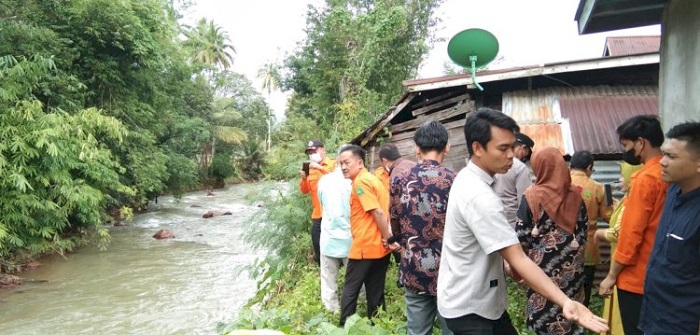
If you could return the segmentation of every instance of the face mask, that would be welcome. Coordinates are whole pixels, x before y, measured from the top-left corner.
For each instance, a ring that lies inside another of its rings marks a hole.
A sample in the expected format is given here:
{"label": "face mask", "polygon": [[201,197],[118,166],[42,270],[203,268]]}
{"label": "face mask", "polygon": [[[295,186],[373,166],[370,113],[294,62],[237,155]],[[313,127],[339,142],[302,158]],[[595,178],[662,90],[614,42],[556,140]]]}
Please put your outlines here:
{"label": "face mask", "polygon": [[388,166],[384,166],[384,167],[387,173],[388,172],[389,174],[390,170],[390,167]]}
{"label": "face mask", "polygon": [[636,155],[634,148],[631,148],[631,149],[623,153],[623,157],[622,157],[625,162],[631,165],[640,165],[641,163],[641,159],[640,157]]}
{"label": "face mask", "polygon": [[316,163],[320,163],[322,160],[321,155],[318,153],[314,153],[309,155],[309,160],[312,162]]}

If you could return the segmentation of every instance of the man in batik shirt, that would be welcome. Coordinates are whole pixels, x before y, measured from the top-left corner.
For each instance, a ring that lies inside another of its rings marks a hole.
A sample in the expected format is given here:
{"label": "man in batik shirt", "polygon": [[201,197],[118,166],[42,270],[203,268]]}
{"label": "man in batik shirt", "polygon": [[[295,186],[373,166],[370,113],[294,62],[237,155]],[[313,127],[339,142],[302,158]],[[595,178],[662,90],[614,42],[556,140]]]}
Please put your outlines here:
{"label": "man in batik shirt", "polygon": [[[436,289],[448,197],[455,173],[441,164],[449,149],[447,129],[438,122],[430,122],[420,127],[415,133],[414,138],[416,154],[421,160],[418,165],[392,178],[390,204],[391,220],[400,222],[400,232],[392,232],[400,237],[399,242],[401,248],[400,281],[406,288],[405,296],[408,334],[431,334],[434,321],[437,314]],[[451,334],[442,318],[438,316],[442,326],[443,334]]]}

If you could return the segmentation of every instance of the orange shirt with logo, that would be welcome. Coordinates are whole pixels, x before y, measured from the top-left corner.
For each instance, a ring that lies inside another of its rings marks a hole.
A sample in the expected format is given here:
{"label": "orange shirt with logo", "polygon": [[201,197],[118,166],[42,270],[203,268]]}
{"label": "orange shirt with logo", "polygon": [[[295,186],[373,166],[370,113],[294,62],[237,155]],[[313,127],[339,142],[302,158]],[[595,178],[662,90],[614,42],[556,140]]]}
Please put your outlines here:
{"label": "orange shirt with logo", "polygon": [[321,163],[322,169],[309,169],[309,174],[306,179],[301,178],[299,185],[301,193],[306,194],[311,194],[312,210],[311,219],[318,219],[322,218],[322,208],[318,196],[318,183],[321,177],[322,176],[333,171],[335,167],[335,161],[325,156]]}
{"label": "orange shirt with logo", "polygon": [[659,163],[663,156],[658,156],[645,163],[643,168],[633,174],[629,192],[625,201],[625,209],[622,215],[618,242],[614,255],[614,260],[626,266],[619,275],[616,283],[619,289],[643,295],[643,289],[647,263],[653,246],[657,228],[663,209],[668,184],[661,179],[661,167]]}
{"label": "orange shirt with logo", "polygon": [[350,227],[353,240],[351,246],[349,254],[349,259],[379,259],[389,254],[391,250],[383,246],[381,232],[370,211],[376,209],[381,209],[388,221],[389,199],[389,193],[379,179],[370,173],[364,167],[353,180],[351,196],[350,217]]}

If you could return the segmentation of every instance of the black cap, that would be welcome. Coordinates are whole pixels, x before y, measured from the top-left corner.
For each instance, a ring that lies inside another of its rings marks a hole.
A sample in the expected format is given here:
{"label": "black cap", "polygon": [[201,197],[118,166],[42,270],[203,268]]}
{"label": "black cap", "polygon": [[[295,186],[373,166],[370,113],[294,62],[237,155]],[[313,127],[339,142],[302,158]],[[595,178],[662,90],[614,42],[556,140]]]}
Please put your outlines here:
{"label": "black cap", "polygon": [[533,148],[535,144],[533,140],[529,137],[526,135],[522,133],[516,133],[516,143],[518,142],[524,144],[530,148],[531,149]]}
{"label": "black cap", "polygon": [[319,140],[314,139],[309,141],[308,141],[305,152],[306,151],[313,150],[315,150],[321,147],[324,147],[323,143]]}

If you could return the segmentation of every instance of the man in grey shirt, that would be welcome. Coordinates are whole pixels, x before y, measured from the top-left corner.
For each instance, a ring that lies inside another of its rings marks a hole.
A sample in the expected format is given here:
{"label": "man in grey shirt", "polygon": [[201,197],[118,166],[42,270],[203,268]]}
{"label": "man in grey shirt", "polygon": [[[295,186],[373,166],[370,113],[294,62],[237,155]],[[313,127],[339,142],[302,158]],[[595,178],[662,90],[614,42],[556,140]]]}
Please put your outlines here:
{"label": "man in grey shirt", "polygon": [[525,164],[531,155],[534,142],[531,138],[522,133],[516,133],[516,141],[513,148],[514,152],[513,164],[506,174],[496,174],[495,177],[496,182],[495,187],[495,191],[502,202],[504,207],[506,218],[511,227],[515,228],[517,210],[520,204],[522,195],[527,188],[532,185],[531,175],[529,166]]}
{"label": "man in grey shirt", "polygon": [[501,112],[488,108],[481,108],[468,115],[464,130],[468,150],[471,158],[467,166],[461,170],[455,179],[449,195],[437,287],[437,299],[438,311],[445,319],[447,326],[456,335],[517,334],[506,311],[507,295],[503,259],[507,260],[513,270],[522,276],[523,281],[542,296],[562,307],[564,316],[595,332],[607,331],[606,320],[594,315],[583,305],[567,297],[541,269],[526,256],[515,232],[506,221],[501,201],[493,190],[494,182],[493,176],[497,173],[505,173],[513,164],[513,145],[518,127],[515,121]]}

